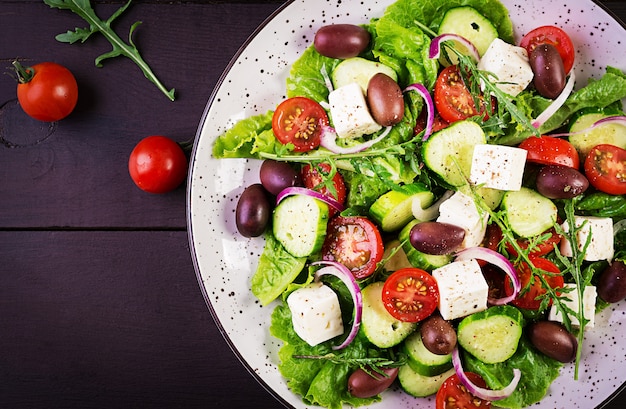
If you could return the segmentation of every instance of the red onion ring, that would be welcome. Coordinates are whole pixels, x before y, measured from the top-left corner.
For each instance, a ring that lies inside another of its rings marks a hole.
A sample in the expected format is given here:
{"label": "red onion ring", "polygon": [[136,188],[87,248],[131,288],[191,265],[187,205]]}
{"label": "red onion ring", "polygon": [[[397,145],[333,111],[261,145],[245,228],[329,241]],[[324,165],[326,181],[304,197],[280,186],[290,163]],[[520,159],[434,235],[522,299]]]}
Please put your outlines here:
{"label": "red onion ring", "polygon": [[478,259],[483,260],[500,268],[509,276],[513,285],[513,293],[509,296],[496,299],[489,297],[488,300],[491,305],[503,305],[508,303],[515,299],[521,290],[521,284],[514,266],[511,262],[498,252],[484,247],[472,247],[460,251],[456,255],[456,260]]}
{"label": "red onion ring", "polygon": [[316,282],[322,275],[331,275],[336,277],[344,283],[350,292],[354,305],[354,317],[351,329],[348,335],[341,344],[333,346],[332,349],[337,350],[347,347],[355,338],[359,330],[361,322],[363,304],[362,299],[362,294],[359,286],[353,275],[347,267],[340,263],[332,261],[320,261],[312,263],[312,265],[327,265],[314,273]]}
{"label": "red onion ring", "polygon": [[339,202],[333,198],[325,195],[321,193],[314,190],[302,187],[298,187],[294,186],[283,189],[278,195],[276,199],[276,203],[277,205],[286,197],[300,194],[309,196],[319,200],[327,204],[335,209],[340,212],[344,210],[344,206]]}
{"label": "red onion ring", "polygon": [[468,390],[471,394],[481,399],[491,401],[501,400],[510,396],[515,390],[521,378],[521,371],[517,368],[513,368],[513,378],[507,386],[500,390],[493,390],[480,387],[472,382],[465,373],[463,369],[458,348],[455,348],[452,353],[452,361],[457,376],[461,382]]}
{"label": "red onion ring", "polygon": [[385,128],[385,130],[377,137],[366,142],[356,145],[348,147],[342,147],[336,144],[337,134],[333,128],[329,126],[323,126],[320,138],[320,145],[335,154],[351,154],[363,151],[367,149],[387,136],[393,127],[390,126]]}
{"label": "red onion ring", "polygon": [[421,84],[412,84],[405,88],[403,92],[414,91],[418,92],[424,100],[426,105],[427,111],[427,119],[423,138],[422,136],[422,141],[426,141],[432,133],[432,129],[434,121],[435,106],[431,96],[426,87]]}
{"label": "red onion ring", "polygon": [[429,49],[429,58],[432,59],[439,58],[441,50],[441,43],[446,41],[453,40],[458,42],[465,46],[469,52],[471,57],[476,61],[480,61],[480,55],[474,44],[465,38],[459,35],[449,33],[451,34],[443,34],[436,37],[431,41]]}
{"label": "red onion ring", "polygon": [[565,102],[573,90],[575,82],[575,75],[573,70],[572,70],[569,78],[562,92],[536,119],[532,121],[532,126],[537,129],[541,127],[547,120],[551,118],[554,114]]}

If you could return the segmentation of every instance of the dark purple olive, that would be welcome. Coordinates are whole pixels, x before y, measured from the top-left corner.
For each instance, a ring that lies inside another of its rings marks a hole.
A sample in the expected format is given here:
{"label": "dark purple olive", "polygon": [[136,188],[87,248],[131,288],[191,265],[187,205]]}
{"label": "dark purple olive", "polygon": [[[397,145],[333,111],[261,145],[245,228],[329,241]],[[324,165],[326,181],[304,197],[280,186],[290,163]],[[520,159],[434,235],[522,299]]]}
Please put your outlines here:
{"label": "dark purple olive", "polygon": [[367,100],[370,111],[373,117],[377,123],[383,126],[391,126],[395,125],[401,121],[404,115],[404,101],[402,91],[396,81],[384,73],[377,73],[369,80],[367,91]]}
{"label": "dark purple olive", "polygon": [[330,58],[345,59],[358,56],[361,53],[368,47],[371,37],[368,31],[361,26],[349,24],[334,24],[321,27],[315,34],[314,42],[314,46],[317,52],[322,55]]}
{"label": "dark purple olive", "polygon": [[605,302],[614,303],[626,299],[626,264],[623,262],[615,259],[600,275],[597,287],[598,294]]}
{"label": "dark purple olive", "polygon": [[547,198],[554,199],[567,199],[575,197],[585,192],[589,186],[587,178],[580,172],[572,167],[557,165],[546,165],[541,168],[537,174],[536,179],[536,185],[537,191]]}
{"label": "dark purple olive", "polygon": [[451,353],[454,349],[457,343],[457,338],[456,331],[450,323],[438,315],[433,315],[423,321],[420,327],[420,333],[423,344],[428,350],[434,354],[441,355],[446,355]]}
{"label": "dark purple olive", "polygon": [[361,368],[356,369],[349,377],[348,382],[348,392],[353,396],[360,398],[368,398],[376,396],[384,391],[393,383],[397,376],[398,372],[398,367],[386,368],[382,369],[386,376],[378,373],[373,369],[369,369],[371,375]]}
{"label": "dark purple olive", "polygon": [[264,188],[273,195],[278,195],[284,188],[295,186],[301,186],[302,182],[301,181],[300,175],[291,165],[286,162],[270,160],[265,160],[260,167],[260,181]]}
{"label": "dark purple olive", "polygon": [[554,321],[539,321],[528,325],[528,335],[531,342],[539,351],[552,358],[564,363],[572,361],[576,354],[578,343],[576,337],[568,331],[561,323]]}
{"label": "dark purple olive", "polygon": [[564,88],[566,83],[566,74],[561,56],[556,48],[550,44],[539,44],[530,53],[529,58],[529,62],[534,75],[533,83],[539,94],[547,98],[552,99],[557,98]]}
{"label": "dark purple olive", "polygon": [[463,242],[465,235],[465,230],[458,226],[446,223],[436,222],[422,222],[418,223],[411,228],[409,239],[414,248],[423,253],[434,255],[440,255],[449,254],[456,250]]}
{"label": "dark purple olive", "polygon": [[264,232],[269,222],[272,210],[272,207],[268,198],[268,194],[262,185],[257,183],[246,188],[241,195],[237,204],[236,211],[236,225],[240,234],[245,237],[258,237]]}

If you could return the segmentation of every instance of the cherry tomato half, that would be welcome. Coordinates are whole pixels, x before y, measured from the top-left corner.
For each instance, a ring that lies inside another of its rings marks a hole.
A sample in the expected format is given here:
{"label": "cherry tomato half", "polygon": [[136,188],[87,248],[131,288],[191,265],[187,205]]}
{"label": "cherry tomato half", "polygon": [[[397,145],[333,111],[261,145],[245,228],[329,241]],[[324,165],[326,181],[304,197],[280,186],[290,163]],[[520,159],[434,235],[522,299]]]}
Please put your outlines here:
{"label": "cherry tomato half", "polygon": [[567,140],[549,136],[545,136],[535,137],[531,136],[520,143],[519,148],[527,150],[527,161],[545,165],[561,165],[573,168],[578,169],[580,164],[578,152],[574,146]]}
{"label": "cherry tomato half", "polygon": [[18,62],[14,62],[18,78],[17,93],[18,100],[24,112],[33,118],[41,121],[50,122],[61,120],[69,115],[75,107],[78,99],[78,88],[76,80],[72,73],[64,66],[51,62],[44,62],[28,67],[22,67]]}
{"label": "cherry tomato half", "polygon": [[329,121],[325,110],[315,101],[305,97],[294,97],[286,100],[279,104],[273,115],[272,122],[272,129],[277,139],[283,144],[293,144],[295,152],[303,152],[311,150],[319,146],[322,127],[328,125]]}
{"label": "cherry tomato half", "polygon": [[[523,290],[511,303],[520,308],[535,310],[539,309],[541,305],[541,299],[536,299],[547,292],[538,276],[533,276],[533,282],[529,285],[532,274],[530,267],[523,261],[516,269]],[[546,259],[538,257],[531,257],[532,264],[537,268],[547,272],[547,274],[541,274],[550,287],[554,289],[560,288],[564,286],[564,280],[558,267],[553,263]],[[505,292],[507,296],[513,293],[511,280],[507,277],[506,279]],[[552,301],[548,304],[551,305]]]}
{"label": "cherry tomato half", "polygon": [[187,174],[187,158],[184,151],[178,143],[167,137],[163,136],[149,136],[140,141],[131,152],[128,165],[130,176],[137,186],[143,190],[150,193],[166,193],[178,187],[184,180]]}
{"label": "cherry tomato half", "polygon": [[[530,255],[536,257],[546,255],[554,250],[554,245],[560,243],[562,236],[556,232],[555,228],[551,228],[540,235],[549,234],[551,235],[547,238],[539,243],[535,243],[535,246],[530,253]],[[484,245],[494,251],[499,251],[500,243],[503,238],[502,232],[497,224],[489,224],[486,231]],[[517,244],[523,249],[527,249],[531,242],[532,238],[517,238]],[[517,256],[517,252],[513,246],[507,242],[505,246],[507,252],[514,257]]]}
{"label": "cherry tomato half", "polygon": [[382,297],[383,303],[388,312],[395,318],[404,322],[418,322],[430,316],[438,306],[439,296],[439,292],[436,280],[427,272],[421,269],[412,267],[398,269],[388,277],[383,286]]}
{"label": "cherry tomato half", "polygon": [[[471,394],[465,386],[461,382],[457,375],[453,374],[444,381],[436,395],[436,409],[466,409],[491,408],[491,402],[479,398]],[[481,376],[472,372],[465,372],[465,375],[477,386],[485,388],[486,384]]]}
{"label": "cherry tomato half", "polygon": [[607,144],[600,144],[591,149],[585,161],[584,166],[585,174],[592,186],[601,191],[609,194],[618,195],[622,195],[626,194],[626,150],[616,146]]}
{"label": "cherry tomato half", "polygon": [[526,49],[529,55],[536,46],[542,44],[550,44],[556,48],[562,59],[566,75],[570,71],[573,66],[575,58],[575,50],[572,41],[566,32],[559,27],[547,25],[535,28],[525,35],[520,42],[520,46]]}
{"label": "cherry tomato half", "polygon": [[[451,65],[442,70],[437,79],[435,84],[434,95],[434,100],[436,108],[442,119],[450,123],[468,118],[479,114],[475,104],[474,98],[467,87],[456,65]],[[480,112],[486,112],[481,102],[481,108]],[[482,97],[478,98],[482,101]]]}
{"label": "cherry tomato half", "polygon": [[[418,134],[424,130],[426,126],[426,109],[424,108],[420,113],[417,119],[416,124],[414,128],[414,135]],[[445,128],[450,124],[443,119],[439,113],[435,112],[432,130],[433,133]]]}
{"label": "cherry tomato half", "polygon": [[375,224],[365,217],[355,216],[348,217],[336,216],[328,224],[325,241],[322,247],[322,259],[328,261],[336,261],[346,266],[358,280],[370,276],[376,270],[377,264],[382,260],[384,250],[382,238],[378,229]]}
{"label": "cherry tomato half", "polygon": [[[314,165],[306,164],[301,171],[301,179],[305,187],[317,191],[325,196],[330,197],[342,204],[344,204],[346,199],[347,193],[346,185],[343,177],[339,172],[335,172],[330,179],[332,168],[328,163],[319,163],[321,164]],[[331,207],[331,216],[336,213],[335,209]]]}

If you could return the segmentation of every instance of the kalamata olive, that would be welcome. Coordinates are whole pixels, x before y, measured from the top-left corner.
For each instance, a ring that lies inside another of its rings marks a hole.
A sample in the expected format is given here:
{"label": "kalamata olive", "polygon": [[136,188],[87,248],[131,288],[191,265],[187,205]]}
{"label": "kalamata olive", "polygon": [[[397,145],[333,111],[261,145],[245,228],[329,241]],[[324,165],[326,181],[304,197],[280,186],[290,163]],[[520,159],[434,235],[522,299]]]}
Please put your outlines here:
{"label": "kalamata olive", "polygon": [[573,360],[576,354],[578,343],[576,337],[568,331],[561,323],[554,321],[539,321],[528,325],[528,335],[531,342],[537,349],[549,357],[565,363]]}
{"label": "kalamata olive", "polygon": [[606,268],[600,275],[597,285],[597,294],[606,302],[612,303],[620,301],[626,298],[626,264],[623,262],[618,260],[614,260],[609,267]]}
{"label": "kalamata olive", "polygon": [[295,186],[301,186],[302,182],[301,181],[300,174],[290,165],[286,162],[270,160],[265,160],[260,167],[260,181],[264,188],[273,195],[278,195],[284,188]]}
{"label": "kalamata olive", "polygon": [[434,354],[441,355],[446,355],[451,353],[457,344],[457,337],[456,332],[450,323],[438,315],[433,315],[423,321],[420,327],[420,333],[423,344],[428,350]]}
{"label": "kalamata olive", "polygon": [[401,121],[404,115],[404,101],[402,91],[396,81],[384,73],[377,73],[369,80],[367,91],[367,100],[370,111],[373,117],[377,123],[383,126],[393,126]]}
{"label": "kalamata olive", "polygon": [[322,55],[331,58],[344,59],[357,56],[367,48],[371,37],[368,31],[361,26],[349,24],[332,24],[320,28],[316,33],[314,39],[314,46],[317,52]]}
{"label": "kalamata olive", "polygon": [[556,48],[550,44],[539,44],[530,53],[529,58],[529,62],[534,75],[533,82],[539,94],[547,98],[554,99],[561,93],[565,86],[566,82],[566,74],[561,56]]}
{"label": "kalamata olive", "polygon": [[249,186],[242,193],[237,204],[236,211],[236,225],[240,234],[245,237],[258,237],[264,232],[269,222],[271,214],[271,206],[267,192],[262,185],[257,183]]}
{"label": "kalamata olive", "polygon": [[360,398],[367,398],[375,396],[381,393],[389,387],[393,383],[397,376],[398,372],[398,368],[383,368],[382,370],[387,376],[377,373],[374,369],[369,369],[371,375],[361,368],[359,368],[350,375],[348,381],[348,390],[351,395]]}
{"label": "kalamata olive", "polygon": [[456,250],[463,242],[465,235],[465,230],[458,226],[447,223],[428,221],[430,222],[421,222],[414,225],[411,229],[409,238],[410,242],[414,248],[423,253],[435,255],[440,255],[449,254]]}
{"label": "kalamata olive", "polygon": [[536,187],[538,192],[551,199],[566,199],[575,197],[585,192],[589,186],[587,178],[580,172],[572,167],[557,165],[546,165],[541,168],[537,174],[536,179]]}

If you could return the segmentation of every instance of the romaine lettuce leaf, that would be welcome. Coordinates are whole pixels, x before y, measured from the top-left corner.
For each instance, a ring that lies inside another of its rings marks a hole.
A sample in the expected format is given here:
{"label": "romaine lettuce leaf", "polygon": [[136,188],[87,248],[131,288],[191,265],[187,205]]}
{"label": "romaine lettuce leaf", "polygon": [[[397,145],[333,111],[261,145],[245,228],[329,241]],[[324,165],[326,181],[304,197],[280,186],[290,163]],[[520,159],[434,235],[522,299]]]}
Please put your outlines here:
{"label": "romaine lettuce leaf", "polygon": [[267,151],[272,152],[277,142],[272,132],[270,139],[264,132],[271,132],[272,126],[271,128],[273,112],[252,116],[239,121],[231,128],[217,138],[214,144],[212,153],[215,158],[234,158],[257,157],[258,151]]}

